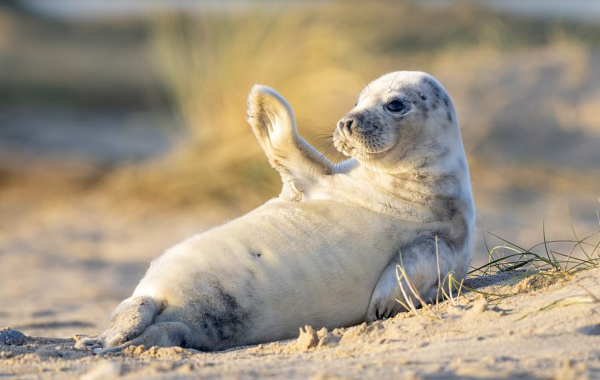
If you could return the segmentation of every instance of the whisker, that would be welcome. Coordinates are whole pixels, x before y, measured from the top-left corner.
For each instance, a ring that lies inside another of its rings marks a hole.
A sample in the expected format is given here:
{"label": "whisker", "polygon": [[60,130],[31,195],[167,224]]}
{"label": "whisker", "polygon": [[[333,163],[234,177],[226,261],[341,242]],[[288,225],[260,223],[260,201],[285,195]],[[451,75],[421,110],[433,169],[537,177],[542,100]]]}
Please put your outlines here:
{"label": "whisker", "polygon": [[[355,75],[354,74],[354,79],[356,82],[360,87],[359,86],[359,91],[363,89],[365,86],[360,82],[359,78]],[[364,76],[363,79],[364,81]]]}
{"label": "whisker", "polygon": [[332,136],[330,135],[325,135],[318,137],[314,137],[310,139],[316,143],[319,143],[328,140],[332,140]]}
{"label": "whisker", "polygon": [[314,147],[317,151],[319,151],[326,148],[327,150],[324,155],[323,152],[319,158],[318,156],[317,162],[312,164],[310,168],[309,169],[309,176],[310,174],[313,169],[316,169],[317,164],[320,164],[320,166],[333,166],[332,162],[328,159],[327,155],[330,150],[334,149],[333,145],[333,141],[327,141]]}
{"label": "whisker", "polygon": [[390,84],[390,87],[389,85],[388,89],[392,89],[393,86],[396,79],[400,72],[397,72]]}
{"label": "whisker", "polygon": [[359,63],[359,70],[363,79],[363,80],[366,84],[366,88],[367,86],[368,92],[372,91],[370,89],[369,83],[367,82],[363,73],[361,65]]}
{"label": "whisker", "polygon": [[323,154],[322,152],[325,150],[330,149],[333,147],[333,142],[324,142],[320,144],[315,146],[315,149]]}

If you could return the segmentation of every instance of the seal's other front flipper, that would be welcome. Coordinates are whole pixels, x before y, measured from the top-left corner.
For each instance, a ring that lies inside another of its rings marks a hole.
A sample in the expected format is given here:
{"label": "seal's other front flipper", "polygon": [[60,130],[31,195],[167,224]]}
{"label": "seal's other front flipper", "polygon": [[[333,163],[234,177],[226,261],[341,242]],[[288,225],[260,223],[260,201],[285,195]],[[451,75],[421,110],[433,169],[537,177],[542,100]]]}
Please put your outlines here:
{"label": "seal's other front flipper", "polygon": [[[401,311],[407,311],[403,304],[408,306],[411,304],[417,307],[421,306],[421,301],[426,303],[435,302],[436,298],[442,295],[442,291],[438,291],[438,273],[442,283],[448,273],[453,270],[452,259],[454,252],[451,246],[442,239],[438,239],[437,244],[435,239],[428,238],[403,249],[385,268],[374,290],[367,310],[366,321],[373,321],[378,319],[392,317]],[[400,266],[402,267],[406,277],[401,275]],[[439,273],[438,270],[438,257],[439,259]],[[406,282],[410,280],[410,285]]]}

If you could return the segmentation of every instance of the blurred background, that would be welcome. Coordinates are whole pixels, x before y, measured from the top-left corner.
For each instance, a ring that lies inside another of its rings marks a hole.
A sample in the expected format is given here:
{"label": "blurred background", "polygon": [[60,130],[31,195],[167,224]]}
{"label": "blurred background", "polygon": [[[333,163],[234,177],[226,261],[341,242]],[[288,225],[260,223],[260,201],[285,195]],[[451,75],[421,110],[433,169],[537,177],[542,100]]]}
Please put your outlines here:
{"label": "blurred background", "polygon": [[[473,265],[488,261],[488,247],[504,243],[486,230],[525,248],[545,240],[582,239],[598,229],[600,202],[600,4],[593,0],[447,1],[288,1],[30,0],[0,1],[0,304],[14,306],[0,310],[0,323],[23,328],[26,333],[62,336],[72,332],[94,332],[117,302],[130,294],[154,256],[189,235],[241,215],[279,194],[280,178],[269,166],[245,120],[246,95],[254,83],[268,84],[282,93],[294,107],[301,135],[313,142],[331,133],[337,120],[352,107],[359,92],[368,82],[389,71],[418,70],[430,72],[446,86],[457,107],[470,167],[478,218]],[[598,239],[592,235],[587,248],[572,251],[574,256],[589,254]],[[566,254],[572,245],[557,243],[550,248]]]}

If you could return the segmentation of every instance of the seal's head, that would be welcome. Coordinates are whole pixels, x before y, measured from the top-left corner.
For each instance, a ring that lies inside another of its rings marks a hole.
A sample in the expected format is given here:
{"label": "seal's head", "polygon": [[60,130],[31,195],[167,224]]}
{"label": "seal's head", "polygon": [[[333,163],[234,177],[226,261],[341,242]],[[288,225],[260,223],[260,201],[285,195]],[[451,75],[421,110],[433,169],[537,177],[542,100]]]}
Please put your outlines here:
{"label": "seal's head", "polygon": [[455,110],[452,102],[443,86],[433,77],[423,72],[400,71],[387,74],[372,82],[362,91],[354,108],[345,115],[338,123],[333,136],[334,144],[337,150],[362,162],[375,163],[382,163],[387,167],[402,164],[420,167],[432,164],[443,156],[447,156],[454,148],[458,148],[459,152],[464,152],[461,139]]}

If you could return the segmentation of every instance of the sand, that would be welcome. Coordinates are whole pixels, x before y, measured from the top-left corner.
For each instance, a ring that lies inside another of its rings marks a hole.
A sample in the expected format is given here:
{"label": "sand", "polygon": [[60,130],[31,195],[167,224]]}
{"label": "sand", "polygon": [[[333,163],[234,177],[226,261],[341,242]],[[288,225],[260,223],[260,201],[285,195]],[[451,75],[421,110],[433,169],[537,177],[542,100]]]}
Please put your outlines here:
{"label": "sand", "polygon": [[59,193],[33,191],[29,196],[19,188],[4,190],[0,209],[0,328],[9,326],[27,335],[24,345],[0,345],[0,378],[37,379],[93,379],[278,378],[345,379],[384,378],[549,378],[564,379],[600,377],[600,269],[584,270],[568,281],[557,277],[549,281],[517,271],[468,281],[467,285],[482,291],[514,295],[500,300],[465,291],[453,304],[447,301],[434,307],[435,313],[421,310],[419,314],[403,313],[392,319],[331,331],[302,328],[297,339],[210,353],[178,348],[132,347],[119,354],[95,355],[88,349],[75,349],[75,334],[94,335],[105,327],[107,316],[120,301],[129,295],[143,274],[150,260],[164,249],[190,235],[215,223],[216,217],[208,211],[197,209],[163,210],[149,209],[147,204],[124,203],[89,191],[75,198]]}

